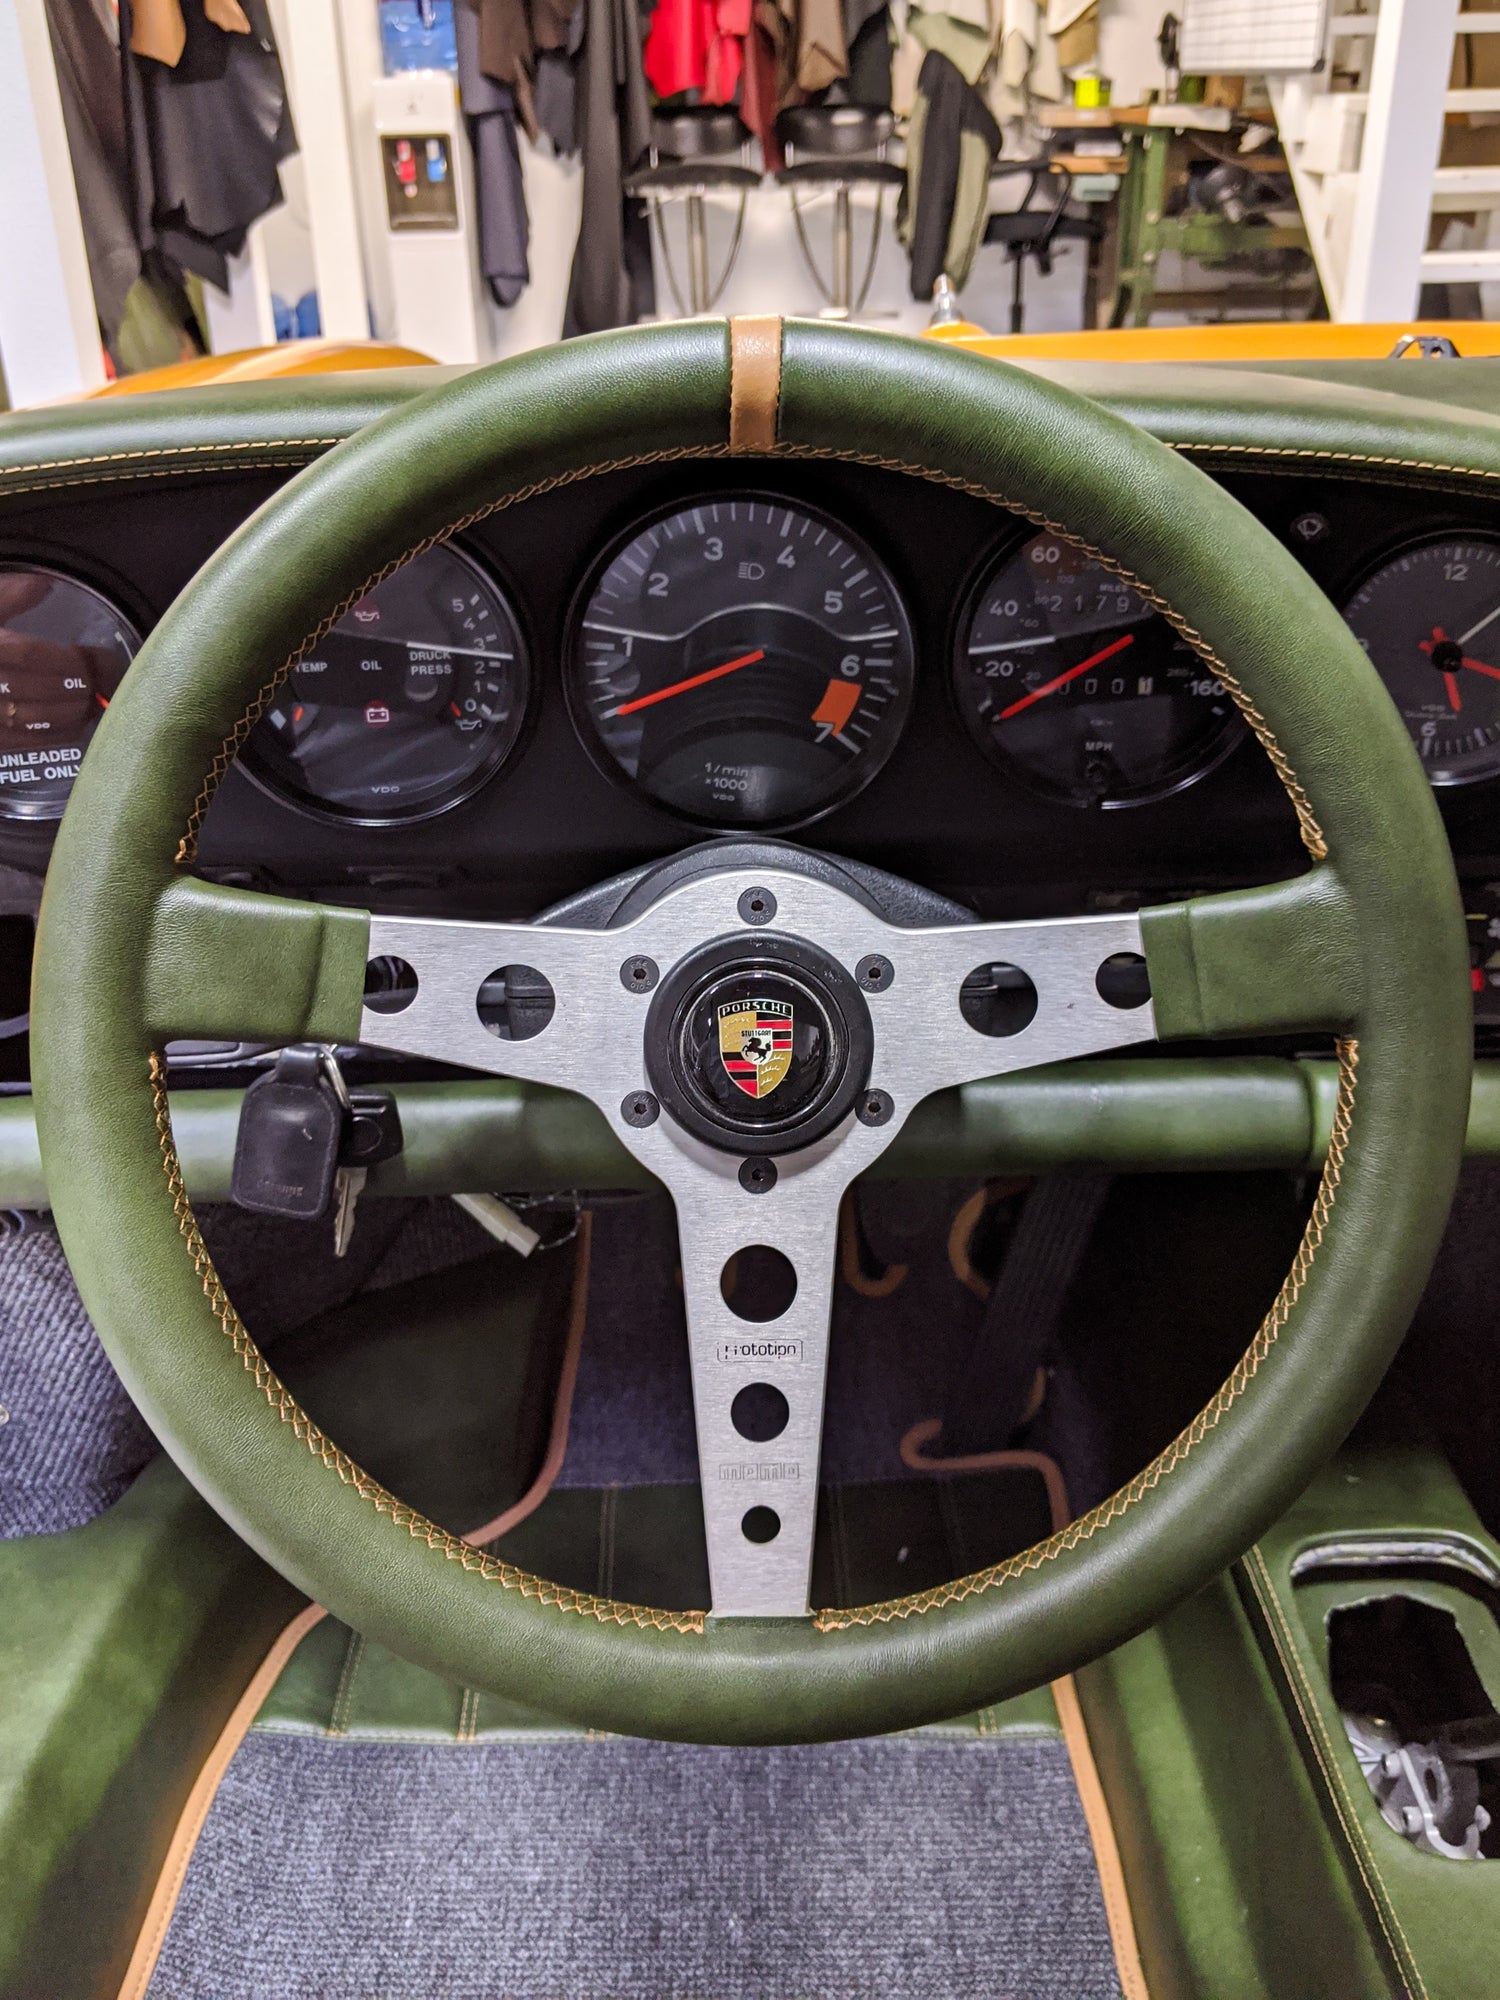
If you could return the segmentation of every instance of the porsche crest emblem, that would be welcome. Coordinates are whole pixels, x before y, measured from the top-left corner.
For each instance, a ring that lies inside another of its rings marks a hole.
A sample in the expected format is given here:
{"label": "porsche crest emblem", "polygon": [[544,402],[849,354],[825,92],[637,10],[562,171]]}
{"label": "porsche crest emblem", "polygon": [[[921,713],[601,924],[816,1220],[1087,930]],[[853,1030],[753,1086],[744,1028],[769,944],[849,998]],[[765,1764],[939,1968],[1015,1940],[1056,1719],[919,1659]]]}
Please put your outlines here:
{"label": "porsche crest emblem", "polygon": [[761,999],[727,1002],[718,1009],[719,1049],[724,1069],[736,1086],[748,1096],[758,1100],[769,1096],[787,1076],[793,1055],[793,1008],[790,1003]]}

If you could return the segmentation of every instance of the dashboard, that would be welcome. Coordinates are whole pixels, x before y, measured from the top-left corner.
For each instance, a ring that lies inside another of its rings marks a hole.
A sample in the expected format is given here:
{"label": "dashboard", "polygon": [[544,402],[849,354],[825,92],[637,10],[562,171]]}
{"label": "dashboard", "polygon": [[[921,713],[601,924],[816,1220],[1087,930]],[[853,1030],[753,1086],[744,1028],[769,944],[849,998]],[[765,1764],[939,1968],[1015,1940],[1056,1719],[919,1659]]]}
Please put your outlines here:
{"label": "dashboard", "polygon": [[[609,877],[705,839],[748,834],[796,840],[924,884],[988,918],[1109,909],[1288,875],[1304,864],[1291,807],[1222,684],[1156,609],[1091,554],[984,501],[870,466],[709,461],[619,471],[525,500],[399,566],[317,635],[255,728],[206,819],[199,868],[210,878],[418,913],[526,918]],[[1441,804],[1469,901],[1478,1018],[1500,1025],[1500,511],[1482,479],[1369,478],[1226,454],[1215,475],[1294,553],[1343,612],[1395,699]],[[0,855],[12,921],[43,874],[52,835],[91,735],[146,634],[197,568],[288,475],[289,465],[227,469],[206,454],[178,474],[120,484],[92,475],[9,499],[0,475]]]}

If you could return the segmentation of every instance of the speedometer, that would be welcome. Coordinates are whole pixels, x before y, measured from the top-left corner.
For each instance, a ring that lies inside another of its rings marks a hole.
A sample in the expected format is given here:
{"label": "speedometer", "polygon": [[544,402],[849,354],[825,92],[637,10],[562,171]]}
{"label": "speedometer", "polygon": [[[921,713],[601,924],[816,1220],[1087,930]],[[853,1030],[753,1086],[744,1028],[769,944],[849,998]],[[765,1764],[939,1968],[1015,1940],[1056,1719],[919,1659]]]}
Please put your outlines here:
{"label": "speedometer", "polygon": [[914,653],[907,615],[892,578],[873,550],[849,530],[809,507],[759,494],[734,492],[676,507],[635,526],[608,553],[579,599],[568,651],[569,692],[579,729],[602,763],[675,812],[718,825],[748,825],[805,819],[849,797],[876,773],[896,745],[912,693]]}
{"label": "speedometer", "polygon": [[302,658],[248,741],[245,763],[274,791],[330,816],[377,824],[427,817],[465,798],[496,773],[514,747],[521,729],[528,688],[527,658],[515,615],[497,586],[458,548],[440,543],[405,563],[350,608]]}
{"label": "speedometer", "polygon": [[1198,654],[1140,594],[1100,561],[1057,535],[1043,533],[1002,555],[983,574],[959,633],[954,680],[958,706],[975,741],[991,760],[1049,798],[1072,805],[1114,808],[1156,800],[1197,779],[1246,734],[1231,695]]}

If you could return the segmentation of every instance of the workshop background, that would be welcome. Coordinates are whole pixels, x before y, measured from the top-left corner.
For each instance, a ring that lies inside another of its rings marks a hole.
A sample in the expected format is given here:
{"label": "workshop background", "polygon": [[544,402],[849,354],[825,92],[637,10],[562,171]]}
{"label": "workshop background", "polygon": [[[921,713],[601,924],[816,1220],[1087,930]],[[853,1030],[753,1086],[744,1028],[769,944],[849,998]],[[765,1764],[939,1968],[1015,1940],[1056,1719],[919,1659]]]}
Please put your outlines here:
{"label": "workshop background", "polygon": [[701,312],[817,314],[905,330],[961,320],[1001,336],[1224,322],[1477,320],[1500,312],[1500,12],[1462,11],[1455,0],[1175,0],[884,0],[0,0],[0,377],[14,406],[82,393],[183,360],[301,342],[328,365],[372,340],[448,364],[490,360],[580,332]]}

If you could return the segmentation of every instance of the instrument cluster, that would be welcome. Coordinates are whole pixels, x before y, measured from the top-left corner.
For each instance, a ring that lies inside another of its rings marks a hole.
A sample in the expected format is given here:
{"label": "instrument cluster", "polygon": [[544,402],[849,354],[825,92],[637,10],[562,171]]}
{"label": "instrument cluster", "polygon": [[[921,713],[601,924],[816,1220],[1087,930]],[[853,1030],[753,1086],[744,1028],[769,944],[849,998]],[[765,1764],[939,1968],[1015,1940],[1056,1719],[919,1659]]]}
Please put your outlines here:
{"label": "instrument cluster", "polygon": [[[1149,815],[1232,759],[1249,735],[1225,686],[1158,610],[1090,553],[992,509],[957,503],[908,481],[861,504],[857,487],[799,474],[778,491],[678,472],[667,486],[619,489],[560,539],[569,517],[551,517],[516,554],[496,533],[432,546],[387,577],[310,647],[247,742],[239,766],[256,788],[296,814],[359,828],[413,827],[467,802],[484,811],[527,766],[542,709],[558,716],[535,760],[557,762],[562,728],[579,774],[547,773],[544,812],[563,806],[588,768],[661,824],[663,841],[697,831],[794,831],[847,807],[892,763],[924,713],[923,786],[962,819],[961,795],[1028,801],[1029,826],[1083,824],[1078,814]],[[1388,506],[1381,530],[1354,529],[1336,566],[1298,549],[1337,602],[1389,688],[1433,783],[1446,792],[1500,776],[1500,537],[1433,524],[1423,533]],[[150,622],[119,605],[101,579],[0,550],[0,823],[44,825],[60,816],[82,757]],[[1287,516],[1289,541],[1324,517],[1265,498],[1256,511]],[[878,793],[887,810],[911,781],[894,773]]]}

